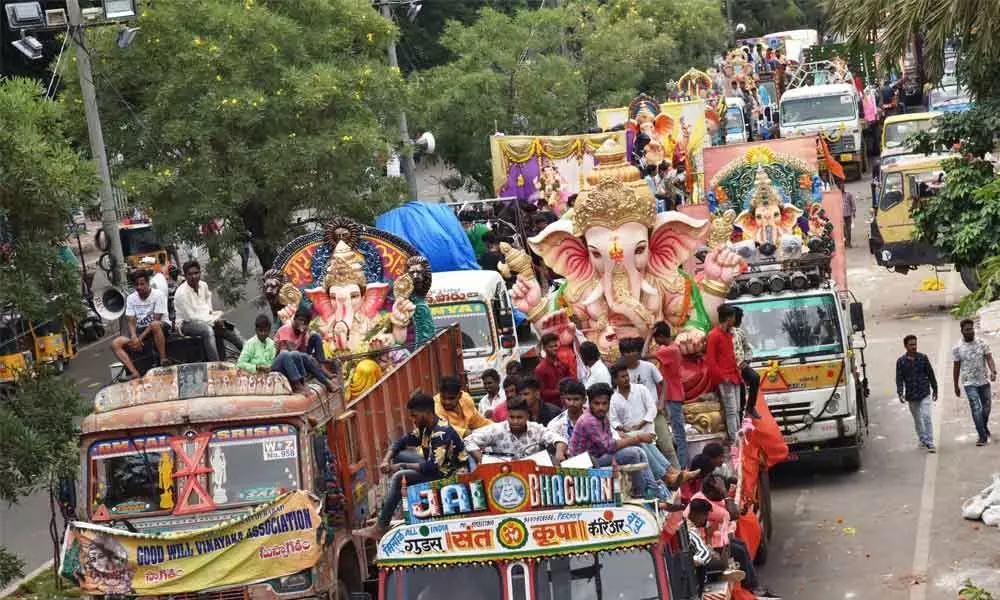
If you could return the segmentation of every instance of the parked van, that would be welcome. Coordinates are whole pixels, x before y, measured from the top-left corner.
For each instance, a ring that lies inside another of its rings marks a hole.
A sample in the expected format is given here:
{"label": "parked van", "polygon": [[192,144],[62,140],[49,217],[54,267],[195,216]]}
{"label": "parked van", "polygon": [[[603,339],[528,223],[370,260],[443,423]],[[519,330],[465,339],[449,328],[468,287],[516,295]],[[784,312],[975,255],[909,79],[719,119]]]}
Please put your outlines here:
{"label": "parked van", "polygon": [[502,376],[508,362],[519,358],[519,344],[513,316],[513,307],[505,282],[497,271],[476,270],[433,273],[431,287],[427,299],[435,325],[438,329],[457,322],[461,329],[463,357],[468,376],[468,387],[473,396],[483,391],[482,374],[486,369],[496,369]]}

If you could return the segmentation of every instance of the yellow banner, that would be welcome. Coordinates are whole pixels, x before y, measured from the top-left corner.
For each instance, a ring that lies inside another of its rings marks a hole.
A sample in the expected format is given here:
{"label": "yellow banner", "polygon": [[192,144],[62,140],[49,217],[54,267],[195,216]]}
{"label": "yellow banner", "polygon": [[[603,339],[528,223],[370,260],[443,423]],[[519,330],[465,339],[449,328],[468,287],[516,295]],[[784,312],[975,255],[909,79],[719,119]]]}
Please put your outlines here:
{"label": "yellow banner", "polygon": [[166,534],[139,534],[82,522],[73,522],[67,530],[63,545],[61,574],[79,586],[84,595],[161,595],[200,591],[217,587],[246,584],[292,574],[314,566],[320,558],[322,547],[319,539],[320,501],[308,492],[297,490],[288,493],[241,518],[206,529]]}

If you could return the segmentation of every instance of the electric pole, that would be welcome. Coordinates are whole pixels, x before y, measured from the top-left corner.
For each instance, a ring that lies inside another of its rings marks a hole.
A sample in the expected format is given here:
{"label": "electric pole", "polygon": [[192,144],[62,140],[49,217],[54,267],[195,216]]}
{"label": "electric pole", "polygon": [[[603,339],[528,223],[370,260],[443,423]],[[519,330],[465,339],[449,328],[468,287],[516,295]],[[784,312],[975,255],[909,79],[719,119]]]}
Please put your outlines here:
{"label": "electric pole", "polygon": [[735,26],[733,21],[733,17],[732,4],[733,0],[725,0],[726,2],[727,19],[730,33],[730,47],[731,49],[736,47],[736,35]]}
{"label": "electric pole", "polygon": [[67,17],[70,25],[69,32],[74,45],[77,68],[93,160],[96,162],[100,181],[99,193],[101,202],[102,228],[108,241],[108,250],[113,261],[112,278],[112,285],[122,285],[125,280],[124,273],[125,263],[119,233],[119,223],[97,102],[90,57],[84,42],[85,26],[79,0],[67,0]]}
{"label": "electric pole", "polygon": [[[409,186],[410,198],[415,201],[418,197],[418,187],[415,170],[415,163],[411,149],[407,147],[411,145],[405,111],[401,109],[399,115],[399,124],[401,144],[400,157],[401,168]],[[395,40],[388,46],[388,58],[390,67],[399,71]],[[381,14],[389,20],[394,21],[390,3],[384,0],[380,5]]]}

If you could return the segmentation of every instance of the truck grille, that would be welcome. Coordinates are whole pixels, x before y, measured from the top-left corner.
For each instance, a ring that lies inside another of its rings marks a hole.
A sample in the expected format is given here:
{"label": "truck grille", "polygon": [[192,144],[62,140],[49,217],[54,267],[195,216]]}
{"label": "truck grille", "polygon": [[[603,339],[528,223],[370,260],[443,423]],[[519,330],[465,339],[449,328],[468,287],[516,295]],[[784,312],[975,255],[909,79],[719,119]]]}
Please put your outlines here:
{"label": "truck grille", "polygon": [[227,590],[204,592],[196,592],[166,595],[162,596],[146,596],[140,598],[143,600],[247,600],[248,596],[246,588],[233,588]]}
{"label": "truck grille", "polygon": [[855,149],[853,136],[845,132],[840,139],[835,142],[827,141],[830,152],[835,155],[840,153],[853,152]]}
{"label": "truck grille", "polygon": [[811,406],[811,402],[792,402],[780,405],[769,405],[769,409],[772,414],[779,425],[783,428],[793,425],[797,425],[802,423],[806,415],[810,414]]}

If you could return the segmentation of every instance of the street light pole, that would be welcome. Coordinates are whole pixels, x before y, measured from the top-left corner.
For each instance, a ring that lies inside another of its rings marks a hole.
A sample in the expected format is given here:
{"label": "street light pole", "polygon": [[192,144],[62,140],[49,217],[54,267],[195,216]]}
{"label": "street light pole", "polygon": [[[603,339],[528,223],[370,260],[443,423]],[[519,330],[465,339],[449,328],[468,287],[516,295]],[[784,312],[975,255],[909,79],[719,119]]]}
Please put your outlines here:
{"label": "street light pole", "polygon": [[[415,172],[416,168],[411,149],[405,148],[411,144],[405,111],[401,109],[399,115],[399,121],[400,137],[402,145],[400,159],[401,167],[408,184],[410,193],[410,199],[416,200],[418,196],[418,186]],[[390,67],[399,71],[395,40],[388,46],[388,58]],[[390,2],[383,1],[380,6],[382,16],[393,22]]]}
{"label": "street light pole", "polygon": [[90,56],[84,44],[84,32],[85,28],[82,11],[78,0],[67,0],[67,17],[69,24],[69,33],[74,45],[77,68],[93,160],[96,162],[100,181],[99,193],[101,202],[102,228],[108,241],[110,254],[113,261],[112,278],[112,285],[120,285],[125,281],[124,272],[125,262],[119,232],[119,222],[116,208],[94,84]]}
{"label": "street light pole", "polygon": [[730,48],[736,48],[736,35],[735,26],[733,21],[733,17],[732,4],[733,0],[725,0],[726,4],[727,18],[730,34]]}

